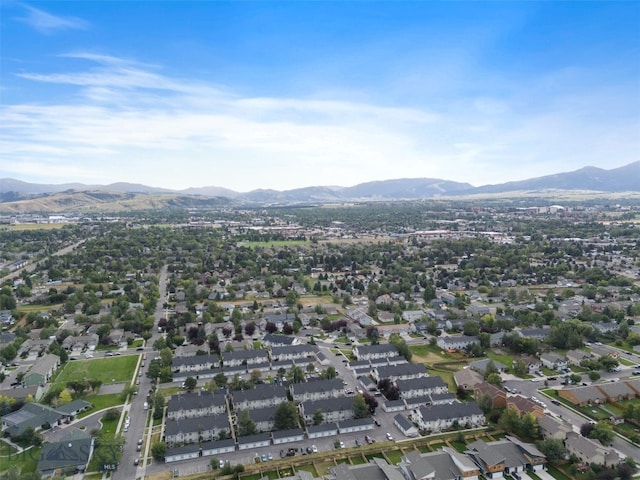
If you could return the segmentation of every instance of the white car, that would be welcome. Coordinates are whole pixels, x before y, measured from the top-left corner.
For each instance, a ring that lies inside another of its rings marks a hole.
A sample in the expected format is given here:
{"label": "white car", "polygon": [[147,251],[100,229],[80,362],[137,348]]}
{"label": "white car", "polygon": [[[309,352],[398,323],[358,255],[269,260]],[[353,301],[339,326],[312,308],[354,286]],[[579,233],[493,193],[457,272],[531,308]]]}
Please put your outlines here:
{"label": "white car", "polygon": [[387,432],[386,435],[387,440],[392,441],[393,441],[393,438],[391,434]]}

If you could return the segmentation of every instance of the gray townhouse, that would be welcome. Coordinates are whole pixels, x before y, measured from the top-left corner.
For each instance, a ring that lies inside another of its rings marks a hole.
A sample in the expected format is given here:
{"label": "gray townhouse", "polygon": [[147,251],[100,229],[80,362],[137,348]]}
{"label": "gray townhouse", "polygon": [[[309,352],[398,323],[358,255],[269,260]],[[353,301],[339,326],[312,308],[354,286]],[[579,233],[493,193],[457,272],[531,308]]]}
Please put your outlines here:
{"label": "gray townhouse", "polygon": [[[275,426],[275,416],[278,406],[270,406],[263,408],[253,408],[247,409],[250,419],[255,423],[256,427],[259,432],[268,432],[273,430]],[[235,411],[238,419],[239,419],[245,409]]]}
{"label": "gray townhouse", "polygon": [[463,350],[472,345],[479,343],[478,337],[474,336],[460,335],[458,336],[453,336],[439,337],[437,341],[437,345],[442,349],[446,351],[452,351]]}
{"label": "gray townhouse", "polygon": [[535,339],[539,341],[545,341],[549,335],[551,330],[550,328],[534,328],[530,329],[521,329],[515,331],[522,337],[527,338],[531,338]]}
{"label": "gray townhouse", "polygon": [[167,403],[167,418],[171,420],[178,419],[203,417],[225,413],[227,408],[226,398],[223,393],[214,394],[207,391],[198,391],[171,396]]}
{"label": "gray townhouse", "polygon": [[262,343],[266,346],[282,346],[295,345],[300,343],[299,339],[296,337],[285,335],[268,333],[264,335]]}
{"label": "gray townhouse", "polygon": [[53,354],[46,354],[37,360],[28,372],[24,375],[23,384],[28,387],[31,386],[44,386],[51,378],[60,365],[60,357]]}
{"label": "gray townhouse", "polygon": [[398,350],[393,344],[376,344],[374,345],[357,345],[353,347],[352,352],[354,357],[358,360],[367,360],[386,359],[386,358],[398,356]]}
{"label": "gray townhouse", "polygon": [[381,379],[388,378],[392,381],[405,380],[425,377],[429,376],[426,366],[419,364],[408,363],[392,366],[382,366],[374,368],[372,374],[376,381],[380,381]]}
{"label": "gray townhouse", "polygon": [[444,394],[448,393],[448,385],[438,376],[433,377],[424,377],[408,379],[404,380],[402,379],[395,382],[401,393],[401,397],[404,399],[419,397],[435,394]]}
{"label": "gray townhouse", "polygon": [[316,353],[318,352],[318,348],[312,345],[306,344],[300,344],[302,345],[279,346],[272,346],[270,350],[271,361],[294,361],[303,360],[314,361]]}
{"label": "gray townhouse", "polygon": [[172,361],[172,369],[181,372],[197,372],[210,369],[219,366],[220,361],[218,355],[198,355],[190,357],[174,357]]}
{"label": "gray townhouse", "polygon": [[286,388],[278,385],[264,384],[259,384],[253,389],[231,392],[230,396],[232,400],[234,409],[236,411],[248,409],[255,409],[276,406],[283,402],[288,401]]}
{"label": "gray townhouse", "polygon": [[292,384],[289,386],[289,390],[294,401],[299,402],[318,400],[322,399],[337,398],[343,396],[343,390],[344,388],[341,380],[337,379],[328,379],[324,380],[314,380],[302,383]]}
{"label": "gray townhouse", "polygon": [[223,369],[226,370],[233,367],[241,367],[246,366],[247,369],[251,370],[252,366],[268,363],[269,361],[267,351],[260,349],[255,350],[243,350],[228,352],[222,352],[221,356]]}
{"label": "gray townhouse", "polygon": [[225,414],[197,417],[168,420],[165,424],[165,440],[169,446],[174,447],[174,446],[213,440],[219,437],[220,433],[224,431],[228,434],[230,430],[229,417]]}
{"label": "gray townhouse", "polygon": [[308,401],[300,403],[300,412],[306,424],[310,426],[313,422],[314,415],[317,411],[321,411],[324,417],[324,423],[334,423],[353,418],[353,405],[354,399],[351,397],[341,397],[339,398],[325,399],[313,401]]}
{"label": "gray townhouse", "polygon": [[439,432],[452,427],[456,422],[462,427],[478,427],[484,425],[486,421],[483,412],[473,400],[469,402],[455,403],[448,405],[435,405],[428,407],[422,407],[414,411],[412,417],[421,430],[431,432]]}

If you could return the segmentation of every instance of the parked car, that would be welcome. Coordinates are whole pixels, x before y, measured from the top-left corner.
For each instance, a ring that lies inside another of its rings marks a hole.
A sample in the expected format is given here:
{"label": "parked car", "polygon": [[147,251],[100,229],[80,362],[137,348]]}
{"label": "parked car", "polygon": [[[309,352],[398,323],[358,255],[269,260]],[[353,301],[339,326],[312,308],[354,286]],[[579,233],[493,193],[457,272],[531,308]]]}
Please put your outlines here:
{"label": "parked car", "polygon": [[387,432],[386,435],[387,440],[392,441],[393,441],[393,438],[391,434]]}

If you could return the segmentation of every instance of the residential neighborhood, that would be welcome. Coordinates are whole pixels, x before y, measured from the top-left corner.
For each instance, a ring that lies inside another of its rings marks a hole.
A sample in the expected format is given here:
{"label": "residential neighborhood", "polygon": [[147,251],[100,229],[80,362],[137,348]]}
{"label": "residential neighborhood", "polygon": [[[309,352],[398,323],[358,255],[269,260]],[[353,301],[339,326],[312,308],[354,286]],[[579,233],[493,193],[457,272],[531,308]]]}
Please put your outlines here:
{"label": "residential neighborhood", "polygon": [[[575,205],[570,219],[493,206],[478,210],[462,203],[436,215],[440,220],[398,234],[390,213],[385,239],[381,226],[326,222],[322,211],[286,213],[235,212],[207,225],[193,219],[168,230],[149,225],[142,231],[121,220],[73,225],[49,233],[59,249],[98,228],[105,231],[64,256],[45,256],[32,271],[11,270],[1,289],[2,312],[0,405],[4,441],[12,455],[25,451],[49,452],[37,468],[41,475],[103,473],[117,479],[169,471],[184,476],[216,470],[228,474],[290,462],[305,462],[316,454],[336,457],[335,467],[313,473],[313,478],[355,478],[363,472],[383,472],[411,480],[419,464],[427,478],[495,478],[499,475],[542,477],[546,472],[634,469],[627,459],[638,458],[640,378],[640,344],[637,234],[623,225],[597,223],[596,218],[615,218],[609,206],[594,210]],[[77,463],[55,462],[61,438],[72,433],[88,456],[77,455]],[[447,434],[445,444],[410,454],[405,447]],[[364,465],[343,464],[359,449],[375,453]],[[458,218],[456,230],[428,229],[450,218]],[[394,461],[374,452],[403,451]],[[546,235],[531,235],[532,226],[546,225]],[[478,227],[491,218],[492,234]],[[452,464],[458,473],[450,477],[443,473]],[[34,247],[46,245],[34,234]],[[9,234],[4,244],[18,244]]]}

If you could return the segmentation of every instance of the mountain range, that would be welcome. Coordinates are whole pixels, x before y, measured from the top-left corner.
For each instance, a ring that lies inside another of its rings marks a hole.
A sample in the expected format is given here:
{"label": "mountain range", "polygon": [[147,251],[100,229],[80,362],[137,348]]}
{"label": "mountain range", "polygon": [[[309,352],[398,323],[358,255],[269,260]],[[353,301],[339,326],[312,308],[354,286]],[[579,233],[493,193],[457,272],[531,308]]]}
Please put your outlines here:
{"label": "mountain range", "polygon": [[282,191],[261,189],[243,193],[217,186],[172,190],[131,183],[115,183],[107,185],[87,185],[79,183],[55,184],[35,184],[9,178],[0,179],[0,213],[57,212],[75,210],[98,210],[153,209],[169,207],[186,208],[228,205],[282,205],[374,201],[414,200],[438,197],[527,193],[541,193],[552,191],[582,191],[612,193],[629,192],[640,192],[640,160],[625,166],[608,170],[595,167],[585,167],[579,170],[500,184],[475,187],[470,184],[440,179],[424,178],[407,178],[363,183],[350,187],[328,186],[315,186]]}

